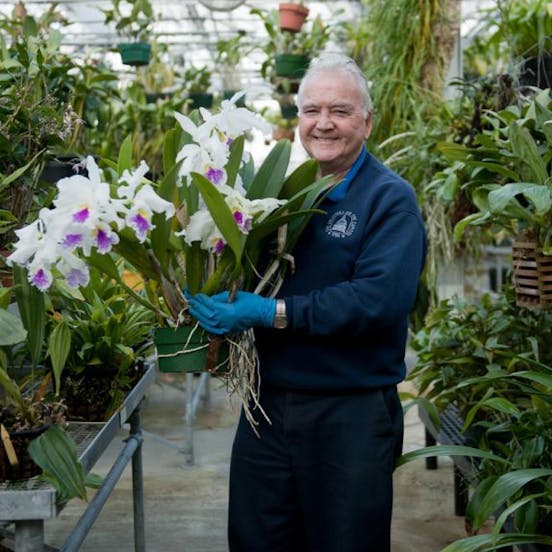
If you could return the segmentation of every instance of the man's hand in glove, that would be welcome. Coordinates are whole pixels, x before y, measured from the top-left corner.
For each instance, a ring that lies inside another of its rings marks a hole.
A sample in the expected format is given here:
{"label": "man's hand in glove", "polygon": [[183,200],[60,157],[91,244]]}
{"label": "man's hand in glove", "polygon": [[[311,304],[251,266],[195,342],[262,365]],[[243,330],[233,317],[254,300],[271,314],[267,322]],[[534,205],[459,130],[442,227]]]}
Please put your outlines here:
{"label": "man's hand in glove", "polygon": [[224,292],[211,296],[200,294],[193,296],[186,294],[189,304],[189,313],[196,318],[204,329],[213,334],[225,334],[243,331],[255,326],[272,327],[276,309],[276,299],[268,298],[252,293],[239,291],[232,302],[228,302],[229,292]]}

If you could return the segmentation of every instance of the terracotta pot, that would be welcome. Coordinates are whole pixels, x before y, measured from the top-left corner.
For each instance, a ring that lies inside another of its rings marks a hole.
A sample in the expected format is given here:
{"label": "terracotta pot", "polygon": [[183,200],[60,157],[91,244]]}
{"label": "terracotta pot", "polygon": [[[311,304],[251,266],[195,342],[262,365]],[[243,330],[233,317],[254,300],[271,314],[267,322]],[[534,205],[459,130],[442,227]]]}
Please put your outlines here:
{"label": "terracotta pot", "polygon": [[279,25],[281,30],[296,32],[300,31],[308,15],[309,11],[305,6],[295,3],[279,3]]}

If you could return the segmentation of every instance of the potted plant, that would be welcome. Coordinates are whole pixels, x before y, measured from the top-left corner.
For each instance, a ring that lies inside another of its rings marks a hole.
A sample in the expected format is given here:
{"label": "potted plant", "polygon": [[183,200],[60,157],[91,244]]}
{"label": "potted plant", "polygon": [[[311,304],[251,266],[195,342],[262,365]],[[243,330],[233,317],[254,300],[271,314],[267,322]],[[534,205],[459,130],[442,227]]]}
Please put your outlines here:
{"label": "potted plant", "polygon": [[[53,424],[63,424],[65,420],[65,407],[62,402],[50,392],[51,375],[39,367],[45,356],[45,343],[49,343],[55,361],[61,360],[59,351],[62,347],[60,336],[46,334],[45,296],[30,286],[20,268],[16,266],[14,273],[16,287],[4,291],[0,313],[0,422],[1,438],[3,445],[0,449],[0,480],[23,479],[36,475],[40,470],[27,453],[27,445]],[[14,293],[16,300],[13,304],[6,305]]]}
{"label": "potted plant", "polygon": [[123,64],[135,66],[147,65],[150,61],[151,51],[151,46],[148,40],[154,20],[154,12],[150,0],[112,0],[112,8],[104,10],[104,23],[108,25],[115,22],[115,29],[119,37],[125,40],[117,44]]}
{"label": "potted plant", "polygon": [[[149,169],[143,160],[136,169],[131,156],[132,145],[129,139],[123,144],[117,162],[107,162],[103,171],[90,156],[87,160],[88,178],[77,176],[60,181],[54,209],[41,211],[39,219],[18,233],[19,239],[10,262],[26,266],[32,283],[42,289],[48,289],[58,274],[73,286],[85,285],[89,281],[91,265],[126,288],[127,293],[154,313],[159,327],[187,328],[189,336],[202,333],[187,312],[187,301],[182,291],[211,293],[244,289],[266,294],[275,293],[296,240],[323,195],[321,191],[328,187],[328,179],[316,180],[316,161],[306,161],[287,176],[291,147],[288,141],[279,141],[256,171],[244,148],[244,132],[255,125],[268,133],[270,126],[257,115],[227,100],[216,115],[203,110],[191,117],[176,113],[177,127],[165,138],[164,175],[156,184],[144,178]],[[230,346],[229,377],[240,378],[255,365],[243,363],[243,355],[252,354],[248,335],[240,335],[222,340]],[[114,253],[121,258],[141,277],[143,288],[138,290],[124,284]],[[210,368],[217,365],[219,341],[210,339],[200,347],[207,353]],[[100,194],[82,211],[82,201],[94,188]],[[184,342],[177,353],[184,356],[197,350]],[[272,252],[268,264],[260,264],[266,252]],[[197,364],[188,370],[199,371],[206,367]],[[94,224],[74,223],[81,219]]]}
{"label": "potted plant", "polygon": [[309,9],[301,2],[292,2],[286,3],[280,2],[278,7],[279,17],[279,26],[281,30],[291,32],[299,32],[301,29],[309,13]]}
{"label": "potted plant", "polygon": [[[552,119],[552,101],[548,91],[543,91],[520,108],[510,108],[497,113],[490,112],[486,117],[489,125],[476,136],[474,147],[453,147],[450,153],[462,162],[462,167],[470,170],[471,178],[465,188],[477,210],[456,224],[454,231],[458,239],[468,227],[477,226],[491,230],[497,239],[511,238],[520,242],[514,245],[514,272],[518,267],[522,272],[513,275],[518,279],[519,305],[545,307],[552,302],[547,288],[550,278],[548,266],[552,253],[552,194],[550,166],[548,162],[551,152],[548,128]],[[529,266],[531,273],[526,273]]]}
{"label": "potted plant", "polygon": [[472,456],[473,488],[466,514],[471,537],[450,546],[450,551],[474,549],[475,543],[486,537],[477,534],[492,516],[497,515],[488,543],[497,545],[503,540],[519,538],[519,542],[550,543],[544,538],[552,521],[547,504],[550,499],[549,479],[552,472],[552,446],[550,389],[552,385],[551,313],[532,310],[521,311],[517,308],[513,287],[507,287],[503,294],[493,297],[487,294],[478,300],[470,301],[460,298],[442,301],[427,317],[425,327],[414,336],[412,345],[417,353],[417,363],[407,378],[416,384],[415,402],[432,406],[442,413],[451,404],[457,408],[463,424],[462,434],[471,447],[433,447],[407,454],[405,460],[443,454]]}
{"label": "potted plant", "polygon": [[197,67],[191,64],[185,69],[183,77],[190,102],[190,109],[198,109],[201,107],[209,109],[213,106],[213,94],[209,90],[212,78],[212,71],[206,66]]}
{"label": "potted plant", "polygon": [[320,16],[316,17],[309,25],[304,27],[298,33],[280,31],[279,27],[277,10],[263,10],[255,8],[250,12],[258,16],[263,23],[268,37],[257,46],[264,52],[266,57],[261,66],[261,74],[265,79],[274,84],[277,77],[284,77],[299,80],[306,70],[311,59],[323,51],[336,29],[335,26],[325,24]]}
{"label": "potted plant", "polygon": [[54,288],[52,292],[56,301],[56,326],[64,328],[69,346],[66,359],[59,371],[59,395],[67,406],[67,419],[72,420],[91,421],[96,422],[108,420],[143,374],[146,359],[152,352],[151,328],[155,324],[152,311],[130,299],[123,287],[102,276],[94,270],[89,284],[78,291]]}
{"label": "potted plant", "polygon": [[13,230],[26,223],[29,213],[41,202],[48,192],[48,187],[40,185],[40,175],[53,147],[63,144],[79,126],[78,117],[71,106],[70,88],[73,82],[73,71],[75,66],[70,57],[60,53],[61,33],[49,27],[55,22],[64,23],[56,8],[51,7],[38,19],[20,12],[22,17],[4,18],[0,20],[3,32],[0,37],[0,81],[0,102],[3,114],[0,121],[0,250],[4,256],[14,238]]}

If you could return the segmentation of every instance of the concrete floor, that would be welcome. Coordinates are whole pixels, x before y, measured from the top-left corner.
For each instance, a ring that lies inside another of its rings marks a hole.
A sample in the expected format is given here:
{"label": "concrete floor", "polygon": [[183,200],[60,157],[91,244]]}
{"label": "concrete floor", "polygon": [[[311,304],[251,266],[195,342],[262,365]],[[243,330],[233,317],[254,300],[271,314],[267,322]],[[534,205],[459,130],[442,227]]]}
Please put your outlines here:
{"label": "concrete floor", "polygon": [[[144,432],[143,452],[146,526],[145,527],[147,552],[226,552],[226,523],[228,463],[238,410],[217,380],[211,380],[211,402],[209,408],[199,404],[193,439],[195,464],[187,467],[182,450],[186,436],[184,419],[185,393],[183,375],[160,375],[148,392],[142,409],[142,425]],[[422,460],[398,468],[395,478],[395,505],[392,538],[392,552],[437,552],[452,541],[464,536],[463,519],[454,515],[452,462],[446,458],[439,460],[439,470],[427,471]],[[134,552],[133,532],[131,470],[128,466],[81,548],[81,552]],[[84,508],[84,503],[73,499],[59,517],[46,523],[45,534],[48,545],[60,547]],[[422,426],[413,408],[406,414],[405,452],[424,446]],[[121,440],[115,439],[93,469],[95,473],[106,475],[121,447]]]}

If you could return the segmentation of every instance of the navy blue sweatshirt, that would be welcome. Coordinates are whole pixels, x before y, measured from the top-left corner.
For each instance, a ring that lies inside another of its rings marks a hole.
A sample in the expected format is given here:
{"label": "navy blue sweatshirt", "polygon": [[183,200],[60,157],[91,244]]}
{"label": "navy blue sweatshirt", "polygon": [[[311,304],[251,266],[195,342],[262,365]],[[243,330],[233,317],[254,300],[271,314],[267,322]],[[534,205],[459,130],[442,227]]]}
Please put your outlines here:
{"label": "navy blue sweatshirt", "polygon": [[255,329],[262,382],[290,389],[330,391],[353,391],[396,384],[405,377],[404,360],[409,314],[413,306],[426,251],[425,231],[414,191],[410,185],[368,153],[344,193],[326,199],[320,207],[326,214],[314,214],[294,250],[295,271],[287,276],[278,296],[285,299],[289,328],[281,330],[259,328]]}

